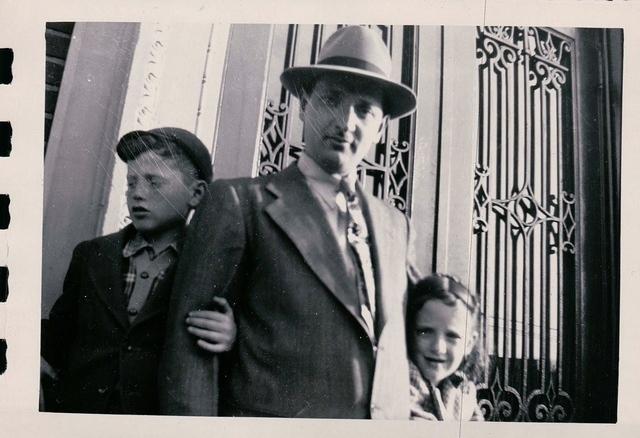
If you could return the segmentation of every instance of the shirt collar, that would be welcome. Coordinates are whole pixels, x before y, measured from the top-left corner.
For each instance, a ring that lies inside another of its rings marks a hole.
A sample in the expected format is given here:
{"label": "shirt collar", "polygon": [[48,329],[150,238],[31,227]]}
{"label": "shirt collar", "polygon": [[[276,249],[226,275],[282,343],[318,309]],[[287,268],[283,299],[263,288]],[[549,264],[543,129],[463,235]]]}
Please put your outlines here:
{"label": "shirt collar", "polygon": [[178,253],[179,251],[179,243],[182,237],[179,237],[175,240],[167,244],[160,248],[154,248],[153,245],[144,238],[140,232],[136,232],[132,239],[129,240],[125,245],[122,252],[123,257],[128,258],[146,249],[150,250],[153,258],[165,251],[170,249]]}
{"label": "shirt collar", "polygon": [[355,189],[356,175],[352,174],[342,177],[337,174],[329,174],[316,163],[310,156],[303,152],[298,161],[298,168],[312,186],[312,187],[325,203],[332,208],[336,208],[336,195],[340,181],[343,177],[352,189]]}

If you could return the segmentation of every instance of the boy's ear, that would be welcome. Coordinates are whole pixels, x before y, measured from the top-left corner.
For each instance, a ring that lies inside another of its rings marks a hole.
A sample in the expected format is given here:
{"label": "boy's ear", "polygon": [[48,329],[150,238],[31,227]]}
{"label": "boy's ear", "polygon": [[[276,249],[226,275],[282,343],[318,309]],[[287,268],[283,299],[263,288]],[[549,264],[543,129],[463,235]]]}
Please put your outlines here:
{"label": "boy's ear", "polygon": [[206,182],[200,179],[196,179],[190,184],[189,188],[191,193],[191,197],[189,201],[189,206],[192,208],[196,208],[202,200],[206,190],[207,186]]}

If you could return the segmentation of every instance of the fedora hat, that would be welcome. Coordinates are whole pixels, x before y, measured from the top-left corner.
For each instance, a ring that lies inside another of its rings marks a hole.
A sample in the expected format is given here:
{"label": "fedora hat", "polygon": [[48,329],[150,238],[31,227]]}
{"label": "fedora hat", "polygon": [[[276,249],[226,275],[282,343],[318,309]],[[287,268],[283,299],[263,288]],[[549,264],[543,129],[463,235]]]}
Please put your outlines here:
{"label": "fedora hat", "polygon": [[308,66],[298,66],[285,69],[280,77],[281,82],[288,91],[297,97],[304,91],[308,91],[322,75],[338,73],[358,81],[364,81],[380,89],[383,93],[383,110],[391,119],[396,118],[412,113],[416,106],[416,97],[413,91],[408,87],[391,79],[391,60],[387,46],[376,32],[366,27],[360,26],[348,26],[340,29],[330,36],[324,44],[319,54],[316,64]]}

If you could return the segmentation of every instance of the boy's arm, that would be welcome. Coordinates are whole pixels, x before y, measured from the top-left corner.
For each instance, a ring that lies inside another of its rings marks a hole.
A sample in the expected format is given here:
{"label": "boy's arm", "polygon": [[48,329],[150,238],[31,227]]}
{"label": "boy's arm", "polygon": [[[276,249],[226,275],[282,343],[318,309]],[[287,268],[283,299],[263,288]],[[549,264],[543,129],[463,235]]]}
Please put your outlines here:
{"label": "boy's arm", "polygon": [[84,269],[83,247],[81,243],[74,250],[70,264],[63,285],[63,291],[51,310],[48,319],[41,320],[41,356],[55,369],[64,368],[65,362],[68,358],[68,350],[75,337],[75,331],[76,327],[79,289]]}
{"label": "boy's arm", "polygon": [[216,415],[218,390],[217,381],[217,357],[197,346],[193,336],[186,330],[185,321],[189,312],[200,309],[209,309],[215,296],[223,296],[233,302],[234,283],[240,269],[245,248],[245,226],[237,191],[225,181],[217,181],[212,184],[195,214],[179,259],[167,320],[167,332],[163,356],[159,368],[159,400],[161,413],[176,415]]}

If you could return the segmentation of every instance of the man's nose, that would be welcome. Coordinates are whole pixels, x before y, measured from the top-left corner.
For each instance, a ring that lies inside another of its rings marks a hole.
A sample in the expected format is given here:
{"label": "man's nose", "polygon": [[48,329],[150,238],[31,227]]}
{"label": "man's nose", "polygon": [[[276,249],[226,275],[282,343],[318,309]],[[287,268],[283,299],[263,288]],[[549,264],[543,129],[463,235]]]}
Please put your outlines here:
{"label": "man's nose", "polygon": [[348,131],[352,131],[355,129],[357,121],[357,115],[353,104],[349,103],[343,103],[339,108],[337,117],[339,125],[342,130]]}

